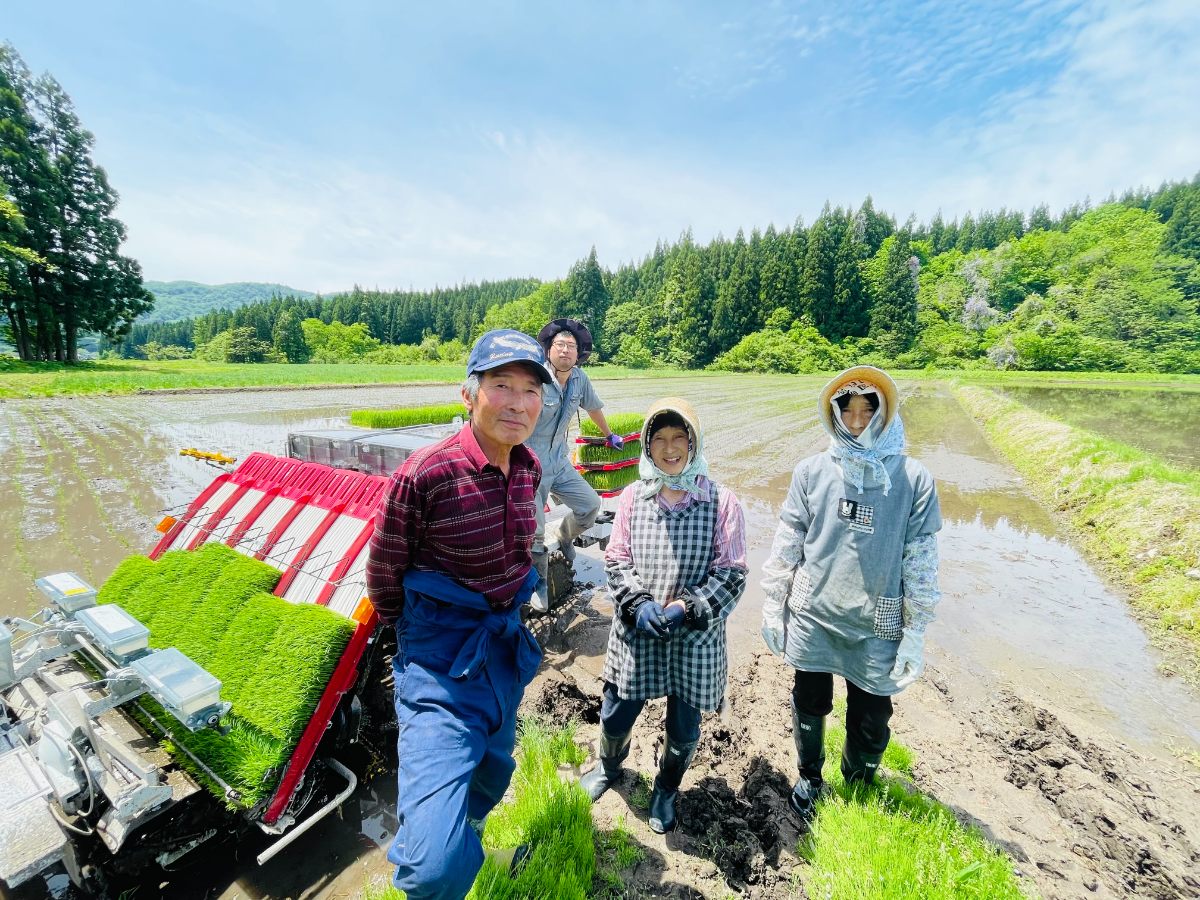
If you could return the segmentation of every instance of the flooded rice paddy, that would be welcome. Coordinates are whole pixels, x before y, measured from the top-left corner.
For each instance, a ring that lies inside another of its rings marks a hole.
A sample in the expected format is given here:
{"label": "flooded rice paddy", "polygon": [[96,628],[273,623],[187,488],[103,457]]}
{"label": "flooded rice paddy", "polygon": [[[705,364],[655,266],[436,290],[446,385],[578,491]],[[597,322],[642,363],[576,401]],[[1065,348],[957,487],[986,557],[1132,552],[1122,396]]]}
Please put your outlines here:
{"label": "flooded rice paddy", "polygon": [[[1159,674],[1159,656],[1117,595],[1093,572],[943,384],[901,384],[910,452],[926,464],[938,480],[945,526],[940,538],[942,603],[929,633],[930,657],[952,655],[979,672],[981,689],[1008,684],[1033,693],[1127,743],[1162,754],[1165,747],[1200,748],[1200,703],[1183,685]],[[99,585],[126,554],[150,550],[158,536],[153,527],[164,513],[184,506],[219,472],[177,453],[184,446],[242,457],[257,449],[281,454],[289,431],[342,425],[353,408],[453,402],[459,393],[454,385],[417,387],[361,387],[341,389],[5,402],[0,438],[7,463],[0,487],[0,613],[25,613],[39,604],[31,583],[35,576],[68,569]],[[717,378],[608,381],[597,384],[611,411],[639,411],[667,393],[686,397],[697,407],[706,430],[706,448],[713,476],[736,492],[747,507],[751,585],[729,624],[734,655],[760,651],[757,573],[770,548],[778,511],[796,463],[828,444],[814,406],[823,379],[753,376]],[[336,882],[351,893],[362,884],[362,853],[376,858],[387,841],[394,788],[376,784],[379,795],[364,808],[363,838],[342,823],[321,824],[311,839],[327,849],[299,868],[277,859],[269,867],[238,872],[223,896],[311,896]],[[1016,398],[1069,418],[1073,389],[1053,388],[1037,402],[1009,391]],[[602,574],[593,551],[580,554],[580,575],[596,579]],[[1182,424],[1169,434],[1183,462]],[[1138,392],[1138,396],[1165,403],[1162,391]],[[1183,394],[1180,403],[1200,403],[1200,392]],[[1080,417],[1097,401],[1079,401]]]}
{"label": "flooded rice paddy", "polygon": [[1008,385],[995,389],[1020,403],[1058,418],[1072,426],[1089,430],[1107,438],[1132,445],[1184,468],[1200,469],[1200,388],[1181,387],[1168,389],[1144,388],[1109,388]]}

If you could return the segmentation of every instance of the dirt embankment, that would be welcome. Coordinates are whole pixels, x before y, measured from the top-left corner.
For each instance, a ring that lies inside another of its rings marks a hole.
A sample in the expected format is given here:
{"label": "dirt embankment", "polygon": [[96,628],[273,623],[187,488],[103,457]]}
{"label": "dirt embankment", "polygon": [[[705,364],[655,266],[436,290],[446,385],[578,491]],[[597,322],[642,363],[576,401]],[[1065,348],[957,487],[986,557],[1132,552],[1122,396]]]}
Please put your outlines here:
{"label": "dirt embankment", "polygon": [[[921,681],[896,699],[895,737],[917,753],[912,785],[951,808],[962,823],[975,827],[1012,857],[1015,868],[1042,898],[1200,897],[1200,778],[1176,761],[1144,757],[1107,736],[1067,722],[1070,714],[988,682],[959,661],[939,653]],[[732,893],[758,900],[804,896],[805,863],[796,852],[801,833],[785,802],[796,772],[788,704],[791,671],[765,652],[734,661],[729,679],[730,714],[705,716],[700,749],[680,796],[681,830],[664,838],[648,830],[645,805],[661,742],[665,701],[651,701],[636,726],[625,776],[594,808],[598,827],[612,829],[622,820],[644,858],[620,873],[626,895],[723,900]],[[591,600],[580,597],[556,617],[533,624],[547,653],[542,672],[526,692],[525,710],[559,722],[578,721],[580,738],[594,751],[598,745],[599,671],[609,624],[601,591]]]}

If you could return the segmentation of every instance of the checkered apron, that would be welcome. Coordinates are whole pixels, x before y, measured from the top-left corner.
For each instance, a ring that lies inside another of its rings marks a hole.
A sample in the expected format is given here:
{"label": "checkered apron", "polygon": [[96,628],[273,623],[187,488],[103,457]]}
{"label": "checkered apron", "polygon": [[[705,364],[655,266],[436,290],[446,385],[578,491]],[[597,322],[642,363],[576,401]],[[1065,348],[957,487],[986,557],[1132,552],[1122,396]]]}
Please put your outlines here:
{"label": "checkered apron", "polygon": [[[639,700],[674,695],[702,710],[716,710],[724,694],[727,671],[725,619],[714,620],[704,628],[685,621],[667,642],[630,627],[614,615],[609,638],[603,679],[616,685],[621,699]],[[655,496],[634,499],[630,528],[631,550],[636,570],[644,588],[664,607],[672,600],[679,589],[701,584],[706,578],[713,558],[713,542],[718,510],[719,486],[712,482],[709,501],[695,500],[675,512],[663,509]]]}

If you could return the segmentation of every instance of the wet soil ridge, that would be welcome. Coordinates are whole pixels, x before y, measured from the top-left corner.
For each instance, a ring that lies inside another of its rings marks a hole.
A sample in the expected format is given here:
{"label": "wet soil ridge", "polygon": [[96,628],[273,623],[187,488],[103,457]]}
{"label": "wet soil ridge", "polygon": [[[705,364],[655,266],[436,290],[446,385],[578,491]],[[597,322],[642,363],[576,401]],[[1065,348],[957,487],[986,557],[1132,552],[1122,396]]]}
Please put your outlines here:
{"label": "wet soil ridge", "polygon": [[1200,474],[1171,466],[1145,452],[1066,425],[988,390],[959,384],[954,392],[1043,501],[1067,518],[1085,552],[1124,584],[1140,614],[1163,632],[1185,640],[1189,649],[1180,669],[1191,681],[1200,684]]}
{"label": "wet soil ridge", "polygon": [[1166,813],[1136,753],[1118,754],[1090,740],[1082,740],[1048,711],[1027,702],[1009,692],[1002,692],[992,715],[983,715],[977,731],[1003,752],[1009,765],[1005,779],[1020,789],[1040,792],[1076,832],[1070,851],[1087,860],[1109,880],[1112,886],[1126,895],[1163,900],[1181,897],[1200,897],[1200,852],[1191,842],[1183,825]]}

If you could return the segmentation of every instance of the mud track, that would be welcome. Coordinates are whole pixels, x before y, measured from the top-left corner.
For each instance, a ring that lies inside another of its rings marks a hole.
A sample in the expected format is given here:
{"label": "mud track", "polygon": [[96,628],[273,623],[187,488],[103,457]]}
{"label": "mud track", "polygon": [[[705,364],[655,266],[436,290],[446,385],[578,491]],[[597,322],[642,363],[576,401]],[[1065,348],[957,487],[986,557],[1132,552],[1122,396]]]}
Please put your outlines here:
{"label": "mud track", "polygon": [[[1200,898],[1200,776],[1178,761],[1143,755],[1030,696],[1023,696],[936,649],[923,679],[896,699],[895,737],[917,753],[910,789],[922,791],[950,808],[964,825],[976,828],[1011,856],[1016,871],[1042,898]],[[805,864],[796,851],[801,833],[785,803],[796,771],[788,707],[792,671],[765,652],[746,655],[731,666],[728,715],[706,714],[697,759],[685,779],[679,802],[681,830],[664,838],[648,830],[645,803],[660,749],[666,702],[651,701],[636,726],[625,776],[594,808],[597,826],[609,830],[622,820],[645,855],[640,863],[621,873],[627,896],[727,899],[731,892],[756,900],[804,896]],[[559,724],[574,720],[593,755],[582,771],[593,765],[599,732],[600,683],[595,674],[607,635],[604,591],[585,591],[555,616],[532,624],[548,654],[542,671],[527,691],[523,710]]]}

